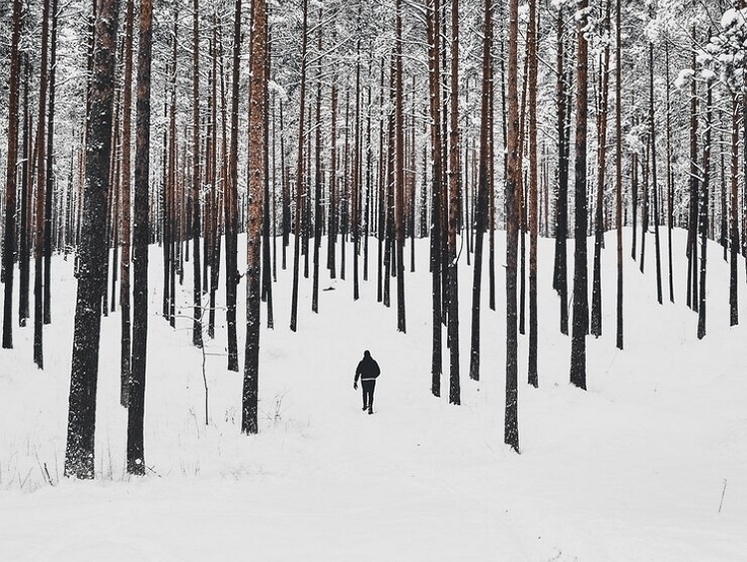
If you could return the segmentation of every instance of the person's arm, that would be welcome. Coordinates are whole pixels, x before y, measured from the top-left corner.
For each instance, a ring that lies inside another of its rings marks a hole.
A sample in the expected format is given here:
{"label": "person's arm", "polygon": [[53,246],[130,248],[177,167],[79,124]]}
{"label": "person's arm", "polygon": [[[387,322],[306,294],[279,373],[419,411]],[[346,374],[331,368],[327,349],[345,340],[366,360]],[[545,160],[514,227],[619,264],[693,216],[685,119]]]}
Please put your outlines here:
{"label": "person's arm", "polygon": [[357,390],[357,383],[360,376],[360,363],[356,369],[355,375],[353,388]]}

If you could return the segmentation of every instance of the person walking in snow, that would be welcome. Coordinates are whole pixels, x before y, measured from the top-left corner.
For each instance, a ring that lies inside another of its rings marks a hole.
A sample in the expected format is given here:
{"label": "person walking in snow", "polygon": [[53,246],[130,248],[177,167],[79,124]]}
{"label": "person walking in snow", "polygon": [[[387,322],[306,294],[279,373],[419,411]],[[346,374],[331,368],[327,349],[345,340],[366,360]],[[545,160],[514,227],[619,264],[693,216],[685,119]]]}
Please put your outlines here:
{"label": "person walking in snow", "polygon": [[366,350],[363,358],[359,363],[356,370],[353,388],[357,390],[358,386],[358,379],[361,378],[363,402],[363,412],[367,409],[369,414],[373,414],[373,405],[376,380],[380,373],[380,369],[378,364],[371,356],[370,352]]}

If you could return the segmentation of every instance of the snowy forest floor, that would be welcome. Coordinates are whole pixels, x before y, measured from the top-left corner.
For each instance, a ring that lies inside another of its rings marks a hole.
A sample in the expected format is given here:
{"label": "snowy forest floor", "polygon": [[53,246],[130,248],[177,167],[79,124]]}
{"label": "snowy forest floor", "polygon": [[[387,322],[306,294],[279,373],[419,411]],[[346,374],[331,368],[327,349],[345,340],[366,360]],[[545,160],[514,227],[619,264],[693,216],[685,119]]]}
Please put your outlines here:
{"label": "snowy forest floor", "polygon": [[[396,309],[376,303],[375,243],[372,238],[370,280],[362,283],[361,300],[353,302],[349,250],[347,280],[331,280],[323,268],[319,316],[311,312],[311,281],[302,281],[298,333],[288,330],[292,268],[282,272],[278,245],[278,283],[274,285],[275,330],[262,330],[260,369],[260,434],[240,436],[241,374],[226,371],[224,316],[219,310],[215,341],[205,339],[210,422],[206,425],[201,352],[191,346],[191,263],[179,294],[184,306],[175,332],[161,317],[161,250],[153,246],[145,432],[147,477],[132,479],[125,474],[126,411],[119,406],[119,311],[104,319],[99,383],[95,482],[73,482],[61,477],[64,458],[75,289],[71,260],[54,259],[53,324],[45,329],[45,371],[36,370],[31,359],[32,326],[15,330],[15,350],[0,352],[0,561],[102,561],[192,562],[229,559],[339,561],[622,561],[735,562],[747,553],[747,285],[740,265],[741,326],[728,327],[728,267],[715,244],[709,250],[707,337],[696,340],[697,316],[685,306],[684,232],[675,232],[675,305],[669,304],[664,261],[664,306],[656,304],[653,236],[648,239],[646,274],[642,276],[625,246],[625,351],[615,349],[615,273],[613,233],[603,254],[604,336],[588,339],[588,393],[568,385],[570,340],[558,332],[558,300],[551,288],[553,241],[541,240],[539,263],[539,390],[526,385],[526,338],[520,338],[519,424],[521,456],[503,446],[505,305],[502,233],[497,238],[497,313],[487,309],[487,281],[483,300],[482,381],[468,380],[472,272],[462,255],[460,268],[462,406],[448,405],[448,374],[444,375],[440,400],[430,395],[431,303],[426,240],[417,244],[418,271],[406,276],[407,334],[396,333]],[[354,369],[366,348],[382,365],[373,417],[362,412],[360,392],[352,389]],[[239,302],[239,348],[243,366],[243,283]]]}

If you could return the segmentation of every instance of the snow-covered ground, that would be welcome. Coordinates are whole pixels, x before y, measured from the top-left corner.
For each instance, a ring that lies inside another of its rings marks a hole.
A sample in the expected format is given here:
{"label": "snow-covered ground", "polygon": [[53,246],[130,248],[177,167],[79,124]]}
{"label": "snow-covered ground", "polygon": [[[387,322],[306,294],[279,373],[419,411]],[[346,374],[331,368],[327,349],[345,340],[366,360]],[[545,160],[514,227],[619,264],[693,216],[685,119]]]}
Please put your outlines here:
{"label": "snow-covered ground", "polygon": [[[543,240],[540,249],[539,390],[526,385],[526,338],[522,338],[519,407],[521,456],[503,445],[504,383],[504,269],[498,270],[498,312],[490,312],[484,299],[482,381],[468,379],[471,271],[461,259],[461,407],[430,395],[430,281],[425,240],[417,246],[418,273],[407,275],[407,335],[396,332],[396,311],[376,303],[375,269],[363,284],[361,300],[353,302],[350,266],[347,280],[330,280],[324,269],[319,316],[310,312],[311,281],[302,282],[298,333],[289,331],[291,273],[280,270],[274,289],[276,329],[261,332],[260,435],[239,435],[241,375],[226,371],[224,316],[218,313],[217,340],[207,342],[205,362],[209,391],[209,422],[206,426],[201,352],[191,346],[189,264],[181,294],[185,307],[175,332],[160,316],[160,250],[153,248],[146,417],[146,478],[131,479],[124,473],[126,413],[118,404],[119,312],[104,319],[98,410],[95,482],[72,482],[61,477],[64,455],[75,286],[71,261],[54,260],[53,324],[45,330],[45,371],[32,365],[31,327],[15,330],[15,351],[0,350],[0,561],[107,561],[195,562],[212,560],[313,561],[620,561],[737,562],[747,554],[747,327],[728,328],[728,269],[717,246],[711,246],[708,286],[708,336],[696,339],[696,316],[684,306],[684,233],[675,233],[676,305],[668,303],[665,266],[663,307],[656,303],[653,237],[649,238],[645,277],[626,254],[625,352],[614,346],[615,263],[613,235],[604,254],[604,337],[588,339],[588,393],[568,385],[570,340],[558,332],[558,300],[551,288],[552,241]],[[364,350],[369,348],[382,367],[373,417],[361,411],[360,391],[352,390],[354,369]],[[741,319],[747,324],[747,285],[740,265]],[[243,345],[243,316],[240,311],[240,351]],[[449,394],[446,374],[441,394]],[[505,254],[500,241],[498,264]]]}

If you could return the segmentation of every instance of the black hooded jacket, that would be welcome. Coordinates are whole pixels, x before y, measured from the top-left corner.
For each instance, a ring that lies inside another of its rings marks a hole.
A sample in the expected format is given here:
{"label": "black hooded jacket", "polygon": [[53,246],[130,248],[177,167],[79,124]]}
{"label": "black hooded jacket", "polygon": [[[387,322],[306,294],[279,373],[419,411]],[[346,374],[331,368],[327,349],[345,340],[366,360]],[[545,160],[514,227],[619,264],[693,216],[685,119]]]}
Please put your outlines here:
{"label": "black hooded jacket", "polygon": [[358,364],[355,375],[355,382],[357,382],[359,377],[363,380],[361,381],[374,380],[380,375],[380,368],[376,361],[371,357],[370,353],[366,351],[363,358]]}

